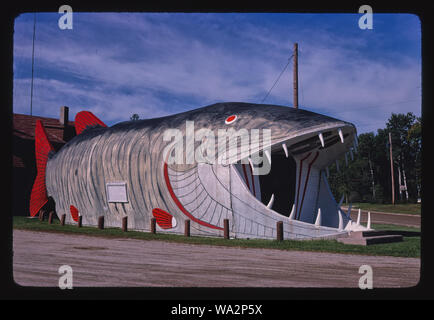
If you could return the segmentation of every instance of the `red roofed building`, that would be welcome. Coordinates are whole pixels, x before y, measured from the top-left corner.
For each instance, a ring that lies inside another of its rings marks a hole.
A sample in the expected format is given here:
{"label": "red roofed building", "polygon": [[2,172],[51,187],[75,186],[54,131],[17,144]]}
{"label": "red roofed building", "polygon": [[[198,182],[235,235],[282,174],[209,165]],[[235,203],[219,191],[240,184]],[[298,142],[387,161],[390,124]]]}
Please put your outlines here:
{"label": "red roofed building", "polygon": [[68,107],[61,107],[59,119],[50,118],[20,114],[13,114],[13,144],[12,148],[13,152],[13,205],[12,207],[14,215],[29,216],[29,207],[30,195],[36,174],[35,151],[35,138],[34,140],[36,121],[41,120],[45,128],[49,141],[57,152],[65,143],[75,136],[74,122],[68,120],[69,112]]}

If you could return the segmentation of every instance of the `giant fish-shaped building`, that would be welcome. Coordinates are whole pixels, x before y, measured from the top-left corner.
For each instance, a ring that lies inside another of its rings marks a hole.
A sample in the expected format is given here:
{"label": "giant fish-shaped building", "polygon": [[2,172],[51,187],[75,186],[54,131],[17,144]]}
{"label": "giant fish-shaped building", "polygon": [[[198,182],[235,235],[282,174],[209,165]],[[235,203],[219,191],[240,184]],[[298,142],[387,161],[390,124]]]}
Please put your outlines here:
{"label": "giant fish-shaped building", "polygon": [[[285,239],[299,239],[333,237],[344,234],[350,218],[341,211],[331,192],[327,180],[326,167],[357,147],[356,126],[347,122],[304,110],[281,106],[232,102],[216,104],[167,117],[124,122],[108,127],[88,111],[78,113],[75,121],[78,134],[57,152],[53,152],[40,122],[36,129],[36,154],[38,171],[31,197],[30,214],[35,216],[51,196],[54,201],[57,215],[66,214],[66,223],[73,223],[80,214],[84,225],[97,225],[98,217],[104,216],[106,226],[120,227],[123,216],[128,218],[128,228],[149,231],[151,218],[156,217],[158,231],[183,233],[185,220],[190,219],[192,235],[223,236],[223,219],[229,220],[231,238],[276,238],[276,222],[282,221]],[[230,129],[234,132],[247,132],[249,148],[243,150],[243,142],[241,138],[233,145],[203,144],[206,140]],[[202,144],[211,154],[215,149],[215,159],[225,156],[226,161],[190,161]],[[189,140],[189,134],[199,132],[202,128],[206,132]],[[259,133],[259,144],[252,144],[253,135]],[[183,163],[172,161],[176,152]],[[260,168],[269,167],[265,174],[258,174]],[[262,165],[251,159],[262,159]],[[176,133],[182,137],[176,141]]]}

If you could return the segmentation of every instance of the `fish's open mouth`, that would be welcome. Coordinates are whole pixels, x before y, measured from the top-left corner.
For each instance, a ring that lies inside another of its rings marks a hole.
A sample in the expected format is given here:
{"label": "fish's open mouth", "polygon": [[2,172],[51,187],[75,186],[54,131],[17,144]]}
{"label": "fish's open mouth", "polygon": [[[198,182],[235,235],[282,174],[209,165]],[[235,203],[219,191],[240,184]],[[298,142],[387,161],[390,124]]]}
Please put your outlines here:
{"label": "fish's open mouth", "polygon": [[[291,213],[295,208],[295,219],[300,219],[303,204],[312,200],[311,193],[318,193],[319,189],[321,171],[329,171],[327,166],[344,155],[346,163],[349,157],[353,158],[353,152],[356,148],[355,130],[350,125],[321,131],[311,132],[295,139],[286,139],[273,144],[270,152],[263,152],[263,161],[267,161],[270,166],[270,171],[264,175],[255,175],[255,166],[250,160],[248,164],[237,163],[235,166],[243,182],[252,195],[266,207],[282,215],[289,217]],[[322,199],[315,198],[316,203]],[[315,183],[319,186],[316,189]]]}
{"label": "fish's open mouth", "polygon": [[[260,175],[259,179],[261,191],[261,202],[275,211],[283,215],[288,216],[290,215],[291,209],[294,203],[296,188],[296,161],[290,154],[287,158],[283,152],[274,152],[271,154],[272,164],[271,169],[268,175]],[[273,203],[269,204],[272,198]]]}
{"label": "fish's open mouth", "polygon": [[292,155],[285,156],[284,152],[275,151],[271,153],[271,169],[269,173],[265,175],[255,175],[251,164],[239,164],[235,165],[245,185],[258,201],[262,202],[266,206],[279,213],[285,216],[289,216],[292,206],[293,207],[296,188],[296,163]]}

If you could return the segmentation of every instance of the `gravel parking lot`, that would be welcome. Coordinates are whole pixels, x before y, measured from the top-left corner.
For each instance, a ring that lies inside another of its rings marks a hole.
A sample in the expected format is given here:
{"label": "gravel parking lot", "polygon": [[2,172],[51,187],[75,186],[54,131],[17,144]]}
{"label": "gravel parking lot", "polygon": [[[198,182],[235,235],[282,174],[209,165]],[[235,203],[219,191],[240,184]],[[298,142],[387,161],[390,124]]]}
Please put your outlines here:
{"label": "gravel parking lot", "polygon": [[420,259],[377,256],[369,256],[263,249],[240,248],[185,244],[159,241],[148,241],[132,239],[114,239],[88,236],[18,230],[13,231],[13,273],[15,282],[22,286],[58,287],[59,276],[58,270],[61,265],[70,265],[73,270],[73,287],[265,287],[358,287],[358,281],[361,276],[358,272],[360,265],[370,265],[373,270],[373,287],[410,287],[418,284],[420,272]]}

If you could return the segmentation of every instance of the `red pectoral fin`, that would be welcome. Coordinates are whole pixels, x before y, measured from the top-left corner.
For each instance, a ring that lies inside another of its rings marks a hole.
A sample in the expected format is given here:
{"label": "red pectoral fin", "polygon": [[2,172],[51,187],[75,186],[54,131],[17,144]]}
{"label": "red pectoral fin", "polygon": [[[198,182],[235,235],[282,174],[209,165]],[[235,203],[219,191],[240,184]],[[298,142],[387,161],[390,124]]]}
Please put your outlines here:
{"label": "red pectoral fin", "polygon": [[84,131],[86,128],[97,127],[107,127],[107,125],[105,124],[92,113],[89,111],[82,111],[78,113],[77,114],[75,118],[75,127],[77,135]]}
{"label": "red pectoral fin", "polygon": [[159,208],[154,208],[152,211],[153,216],[156,218],[156,221],[159,227],[160,227],[163,229],[169,229],[173,227],[172,222],[172,215],[165,211]]}
{"label": "red pectoral fin", "polygon": [[77,208],[75,206],[71,205],[70,206],[70,211],[72,219],[76,222],[78,222],[79,212]]}

